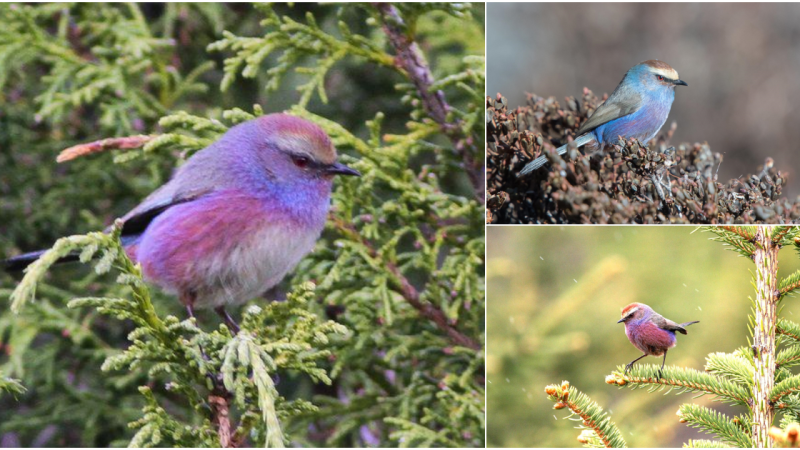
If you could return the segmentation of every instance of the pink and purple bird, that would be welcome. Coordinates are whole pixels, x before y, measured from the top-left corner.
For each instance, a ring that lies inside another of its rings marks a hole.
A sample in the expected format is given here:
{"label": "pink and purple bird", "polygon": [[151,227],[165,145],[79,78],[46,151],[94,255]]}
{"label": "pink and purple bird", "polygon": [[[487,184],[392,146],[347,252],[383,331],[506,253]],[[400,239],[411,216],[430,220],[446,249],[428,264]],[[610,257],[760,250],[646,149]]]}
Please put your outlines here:
{"label": "pink and purple bird", "polygon": [[[285,114],[269,114],[238,125],[227,131],[218,141],[196,153],[176,171],[171,180],[152,193],[144,201],[123,217],[122,240],[129,258],[141,264],[145,280],[178,297],[192,317],[194,308],[213,308],[235,333],[239,328],[224,309],[226,305],[238,305],[264,293],[281,281],[314,246],[321,234],[329,211],[333,176],[361,174],[337,161],[337,153],[329,137],[320,127],[304,119]],[[39,250],[4,261],[7,271],[21,270],[39,257],[44,252]],[[64,260],[78,259],[73,255]]]}
{"label": "pink and purple bird", "polygon": [[[630,68],[622,80],[612,93],[580,127],[576,133],[575,145],[579,147],[584,146],[590,151],[602,151],[605,146],[614,144],[621,136],[627,139],[634,138],[645,144],[655,136],[666,121],[674,99],[674,90],[676,86],[687,86],[687,83],[679,79],[677,71],[667,64],[658,60],[647,60]],[[543,166],[547,161],[546,156],[541,156],[523,167],[518,176],[523,176]],[[559,156],[567,152],[567,144],[557,149]]]}
{"label": "pink and purple bird", "polygon": [[625,374],[632,368],[635,362],[647,356],[663,356],[662,365],[659,371],[659,379],[664,366],[668,349],[676,346],[676,331],[686,335],[685,327],[700,321],[695,321],[678,324],[660,315],[647,305],[640,303],[632,303],[622,308],[621,319],[616,323],[624,323],[626,335],[631,343],[644,354],[626,365]]}

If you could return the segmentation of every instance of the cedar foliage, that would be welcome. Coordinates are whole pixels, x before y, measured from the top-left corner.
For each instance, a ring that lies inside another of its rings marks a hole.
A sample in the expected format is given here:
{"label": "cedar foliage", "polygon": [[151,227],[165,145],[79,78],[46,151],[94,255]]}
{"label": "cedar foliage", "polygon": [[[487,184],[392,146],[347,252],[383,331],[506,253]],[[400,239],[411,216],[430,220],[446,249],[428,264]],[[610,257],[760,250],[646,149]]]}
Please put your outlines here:
{"label": "cedar foliage", "polygon": [[[21,279],[0,274],[0,437],[11,444],[54,446],[217,446],[221,445],[392,446],[484,447],[484,260],[481,102],[484,88],[483,7],[464,4],[341,5],[99,4],[0,5],[0,223],[0,255],[54,245]],[[244,331],[235,337],[211,314],[200,312],[198,322],[189,321],[175,299],[147,286],[120,246],[117,225],[110,234],[80,231],[102,230],[166,180],[171,170],[238,122],[283,109],[316,122],[331,135],[345,162],[365,174],[358,180],[336,180],[330,221],[320,242],[281,287],[235,312]],[[136,144],[89,156],[58,166],[52,161],[59,150],[89,141],[138,135]],[[93,271],[79,264],[48,270],[58,256],[77,251]]]}

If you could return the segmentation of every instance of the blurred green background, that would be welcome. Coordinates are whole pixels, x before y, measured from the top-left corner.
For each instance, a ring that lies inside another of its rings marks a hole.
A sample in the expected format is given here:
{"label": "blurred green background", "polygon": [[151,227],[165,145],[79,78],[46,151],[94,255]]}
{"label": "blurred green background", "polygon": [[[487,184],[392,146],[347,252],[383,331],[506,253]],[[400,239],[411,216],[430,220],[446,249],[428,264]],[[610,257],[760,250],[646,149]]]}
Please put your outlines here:
{"label": "blurred green background", "polygon": [[[703,370],[707,353],[730,352],[747,343],[748,331],[747,318],[750,308],[752,263],[725,248],[695,227],[583,227],[494,227],[487,227],[487,407],[489,447],[578,447],[579,423],[567,419],[567,410],[556,411],[544,392],[545,385],[566,380],[600,404],[618,426],[630,447],[679,447],[688,440],[710,436],[679,423],[676,414],[680,403],[697,402],[730,414],[742,412],[739,408],[712,402],[710,396],[693,399],[691,394],[674,395],[613,387],[604,383],[604,377],[642,354],[629,343],[619,321],[621,308],[632,302],[646,303],[662,315],[678,322],[698,320],[686,336],[679,335],[677,347],[669,352],[666,363]],[[780,273],[785,275],[800,268],[796,254],[787,248],[780,252]],[[800,305],[795,297],[783,301],[781,315],[800,317]],[[649,357],[639,361],[655,365],[660,359]]]}

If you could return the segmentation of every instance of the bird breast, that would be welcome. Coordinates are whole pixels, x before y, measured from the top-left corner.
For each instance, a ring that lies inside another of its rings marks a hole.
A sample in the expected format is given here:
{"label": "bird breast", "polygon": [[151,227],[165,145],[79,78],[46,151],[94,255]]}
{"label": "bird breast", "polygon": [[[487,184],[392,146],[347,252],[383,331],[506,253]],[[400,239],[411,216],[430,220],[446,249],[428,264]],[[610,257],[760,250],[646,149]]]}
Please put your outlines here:
{"label": "bird breast", "polygon": [[243,303],[263,293],[274,286],[313,248],[323,229],[329,202],[327,197],[312,205],[306,204],[305,212],[300,214],[280,201],[239,192],[231,191],[170,208],[150,224],[139,242],[136,255],[143,268],[145,279],[174,294],[191,293],[194,298],[194,306],[201,308]]}
{"label": "bird breast", "polygon": [[676,346],[676,339],[674,333],[660,328],[648,320],[626,322],[626,335],[634,346],[641,351],[646,354],[654,356],[661,356],[668,349]]}

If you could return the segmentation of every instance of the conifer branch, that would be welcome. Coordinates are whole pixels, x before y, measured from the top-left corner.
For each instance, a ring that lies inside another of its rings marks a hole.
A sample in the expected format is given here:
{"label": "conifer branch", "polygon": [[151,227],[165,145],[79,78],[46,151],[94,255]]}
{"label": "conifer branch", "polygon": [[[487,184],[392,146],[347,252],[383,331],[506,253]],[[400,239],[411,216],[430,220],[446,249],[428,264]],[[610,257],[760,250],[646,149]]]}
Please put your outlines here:
{"label": "conifer branch", "polygon": [[710,240],[720,242],[730,250],[734,251],[748,258],[752,258],[755,252],[755,247],[752,241],[753,232],[748,227],[721,226],[717,227],[708,227],[702,228],[703,231],[718,235]]}
{"label": "conifer branch", "polygon": [[3,376],[0,372],[0,393],[5,392],[10,393],[13,395],[23,394],[27,390],[18,380]]}
{"label": "conifer branch", "polygon": [[746,240],[751,241],[755,238],[755,228],[751,226],[735,226],[723,225],[718,227],[729,232],[737,235]]}
{"label": "conifer branch", "polygon": [[792,274],[780,280],[778,289],[779,289],[781,299],[785,296],[789,295],[794,294],[797,289],[800,288],[800,269]]}
{"label": "conifer branch", "polygon": [[771,235],[770,238],[775,244],[783,245],[784,237],[795,227],[791,226],[775,226]]}
{"label": "conifer branch", "polygon": [[[386,262],[386,266],[393,276],[393,281],[400,291],[404,299],[424,317],[431,321],[448,336],[453,343],[478,351],[483,347],[474,339],[460,332],[447,318],[443,311],[435,305],[428,303],[423,303],[417,290],[399,270],[393,262]],[[362,237],[352,225],[334,217],[334,222],[338,230],[353,240],[359,241],[368,251],[371,258],[380,258],[372,243]]]}
{"label": "conifer branch", "polygon": [[674,366],[665,366],[659,378],[658,375],[660,365],[635,365],[627,374],[623,376],[624,366],[618,366],[618,370],[606,377],[606,384],[615,384],[621,387],[626,386],[633,389],[642,388],[649,388],[651,392],[668,388],[669,392],[676,388],[679,394],[689,391],[713,395],[718,399],[726,403],[746,405],[750,397],[748,390],[736,383],[725,378],[691,369]]}
{"label": "conifer branch", "polygon": [[793,340],[796,344],[800,344],[800,325],[792,321],[788,320],[784,318],[780,318],[777,324],[776,330],[776,334],[784,336]]}
{"label": "conifer branch", "polygon": [[729,448],[729,446],[720,441],[707,440],[701,439],[691,439],[685,444],[684,444],[683,448]]}
{"label": "conifer branch", "polygon": [[749,435],[735,424],[732,419],[725,415],[709,408],[693,404],[682,404],[677,413],[682,423],[688,423],[691,427],[699,428],[707,432],[714,434],[724,442],[730,445],[737,447],[745,448],[752,447],[753,443]]}
{"label": "conifer branch", "polygon": [[[594,433],[605,448],[625,448],[627,445],[616,425],[597,403],[593,401],[587,396],[570,385],[568,381],[564,381],[561,385],[549,385],[544,389],[550,400],[556,402],[553,409],[569,408],[572,413],[578,415],[582,420],[582,426]],[[592,441],[587,439],[587,443]]]}
{"label": "conifer branch", "polygon": [[752,381],[753,375],[753,369],[752,362],[743,357],[736,354],[723,353],[719,352],[710,354],[707,358],[706,371],[713,374],[727,378],[742,386],[749,386]]}
{"label": "conifer branch", "polygon": [[793,345],[781,351],[780,351],[776,357],[775,363],[776,367],[789,367],[794,366],[800,364],[800,345]]}
{"label": "conifer branch", "polygon": [[375,3],[375,7],[379,10],[384,29],[396,53],[395,63],[404,69],[416,88],[426,112],[441,128],[443,133],[450,138],[456,151],[461,156],[464,168],[472,184],[476,197],[482,204],[485,200],[485,183],[482,157],[478,157],[478,151],[479,143],[483,142],[483,136],[469,136],[464,134],[460,118],[454,121],[450,118],[451,107],[447,102],[443,91],[433,89],[434,78],[422,52],[403,18],[397,8],[392,3]]}
{"label": "conifer branch", "polygon": [[783,397],[800,391],[800,375],[795,375],[775,385],[771,394],[770,395],[770,403],[778,403]]}

